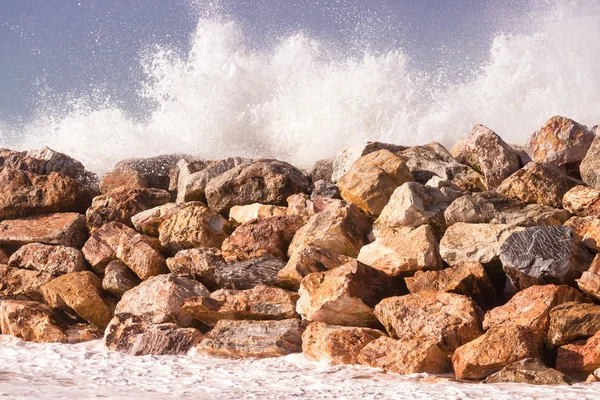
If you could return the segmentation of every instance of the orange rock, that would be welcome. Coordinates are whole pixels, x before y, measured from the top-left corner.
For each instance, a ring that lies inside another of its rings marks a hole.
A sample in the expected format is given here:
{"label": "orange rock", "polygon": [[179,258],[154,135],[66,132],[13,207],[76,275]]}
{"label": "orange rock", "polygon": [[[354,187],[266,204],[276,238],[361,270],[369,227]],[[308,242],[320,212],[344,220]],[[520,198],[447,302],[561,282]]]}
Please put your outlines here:
{"label": "orange rock", "polygon": [[74,213],[59,213],[31,217],[14,220],[5,220],[0,223],[0,245],[8,249],[16,249],[26,244],[33,243],[42,243],[52,245],[60,245],[69,247],[80,248],[85,241],[86,237],[85,219],[83,215]]}
{"label": "orange rock", "polygon": [[102,275],[107,265],[112,261],[117,259],[116,252],[122,235],[125,234],[130,237],[135,236],[136,232],[131,228],[119,222],[110,222],[95,231],[85,243],[82,249],[83,255],[96,273]]}
{"label": "orange rock", "polygon": [[595,252],[600,252],[600,218],[592,217],[571,217],[564,225],[572,228],[576,240],[583,242],[584,245]]}
{"label": "orange rock", "polygon": [[137,234],[130,236],[126,234],[122,234],[120,238],[116,253],[117,258],[127,265],[141,280],[146,280],[153,276],[169,273],[165,258],[159,253],[160,245],[159,240],[148,236]]}
{"label": "orange rock", "polygon": [[600,190],[591,188],[584,186],[576,186],[570,190],[564,195],[563,200],[564,208],[573,214],[582,217],[600,217]]}
{"label": "orange rock", "polygon": [[0,330],[3,334],[17,337],[27,341],[44,343],[45,342],[66,342],[67,338],[55,321],[51,308],[44,304],[32,301],[11,301],[5,300],[0,303]]}
{"label": "orange rock", "polygon": [[560,347],[558,350],[556,362],[556,369],[573,377],[574,378],[583,380],[591,373],[600,367],[600,330],[586,341],[580,341]]}

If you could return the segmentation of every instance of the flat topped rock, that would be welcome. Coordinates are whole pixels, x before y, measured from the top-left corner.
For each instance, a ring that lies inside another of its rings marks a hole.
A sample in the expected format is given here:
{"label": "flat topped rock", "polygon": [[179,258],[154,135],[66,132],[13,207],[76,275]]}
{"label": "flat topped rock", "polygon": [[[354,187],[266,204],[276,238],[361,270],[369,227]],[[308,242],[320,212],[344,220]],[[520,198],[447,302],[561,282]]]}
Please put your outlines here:
{"label": "flat topped rock", "polygon": [[69,247],[80,248],[83,246],[87,235],[85,224],[85,218],[82,214],[72,213],[59,213],[31,217],[14,220],[5,220],[0,223],[0,245],[9,249],[15,249],[30,243],[42,243],[52,245],[60,245]]}

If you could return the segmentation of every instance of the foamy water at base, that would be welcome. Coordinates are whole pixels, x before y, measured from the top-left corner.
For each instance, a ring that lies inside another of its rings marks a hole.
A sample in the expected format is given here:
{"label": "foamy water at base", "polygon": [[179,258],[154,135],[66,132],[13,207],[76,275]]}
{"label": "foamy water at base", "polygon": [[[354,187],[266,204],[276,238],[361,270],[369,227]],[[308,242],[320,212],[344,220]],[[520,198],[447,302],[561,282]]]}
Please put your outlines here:
{"label": "foamy water at base", "polygon": [[312,399],[524,399],[600,399],[600,384],[559,387],[510,384],[495,385],[421,382],[422,376],[399,376],[360,366],[331,366],[307,361],[300,355],[261,360],[226,360],[202,357],[191,352],[188,356],[152,356],[136,357],[104,351],[101,341],[72,345],[26,343],[5,337],[0,343],[0,398],[60,399],[64,398],[75,399],[103,398],[118,399],[238,399],[242,398],[273,399],[307,398]]}

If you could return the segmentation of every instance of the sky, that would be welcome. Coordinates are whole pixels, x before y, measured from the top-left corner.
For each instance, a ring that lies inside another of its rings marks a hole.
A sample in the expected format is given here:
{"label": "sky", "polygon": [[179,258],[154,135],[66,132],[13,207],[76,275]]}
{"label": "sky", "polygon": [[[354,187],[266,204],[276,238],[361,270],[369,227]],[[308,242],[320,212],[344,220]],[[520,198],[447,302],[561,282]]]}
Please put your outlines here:
{"label": "sky", "polygon": [[141,55],[157,46],[165,46],[185,53],[200,15],[217,7],[221,16],[231,17],[243,25],[251,46],[265,46],[284,35],[300,32],[338,44],[345,51],[404,49],[424,70],[442,69],[460,74],[466,67],[479,65],[487,56],[490,41],[495,34],[516,28],[512,17],[526,11],[528,1],[518,0],[240,0],[220,1],[217,6],[207,7],[208,1],[175,0],[0,0],[0,121],[17,122],[25,120],[50,100],[66,95],[83,96],[99,89],[111,96],[111,100],[132,113],[142,113],[146,106],[136,94],[144,77],[140,62]]}

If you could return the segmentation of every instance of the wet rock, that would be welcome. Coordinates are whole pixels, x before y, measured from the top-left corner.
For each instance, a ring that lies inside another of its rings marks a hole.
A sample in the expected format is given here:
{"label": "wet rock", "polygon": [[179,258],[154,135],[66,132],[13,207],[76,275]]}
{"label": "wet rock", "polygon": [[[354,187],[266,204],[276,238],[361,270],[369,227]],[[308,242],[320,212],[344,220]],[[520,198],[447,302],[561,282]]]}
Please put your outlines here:
{"label": "wet rock", "polygon": [[74,213],[59,213],[31,217],[14,220],[5,220],[0,222],[0,245],[8,249],[16,249],[24,245],[32,243],[39,243],[64,246],[68,247],[81,248],[85,241],[87,236],[85,225],[85,218],[83,215]]}
{"label": "wet rock", "polygon": [[600,306],[590,303],[568,302],[555,306],[550,312],[550,321],[547,338],[547,342],[549,346],[556,348],[575,341],[589,338],[600,330]]}
{"label": "wet rock", "polygon": [[347,201],[354,204],[367,214],[371,216],[378,216],[388,202],[395,189],[399,186],[414,179],[408,168],[402,159],[390,151],[383,149],[361,157],[352,164],[348,170],[337,182],[342,198]]}
{"label": "wet rock", "polygon": [[487,310],[493,308],[496,304],[496,294],[495,289],[486,272],[481,264],[477,262],[460,263],[452,267],[439,271],[417,271],[414,276],[405,278],[408,289],[411,293],[416,293],[424,291],[434,291],[459,294],[472,298],[482,309]]}
{"label": "wet rock", "polygon": [[140,284],[141,281],[138,277],[126,264],[119,260],[114,260],[107,265],[102,283],[102,287],[106,292],[118,297],[120,297],[127,291]]}
{"label": "wet rock", "polygon": [[410,340],[414,339],[424,341],[431,340],[444,351],[450,354],[457,348],[479,337],[483,332],[480,325],[484,314],[479,307],[468,297],[456,294],[428,291],[423,291],[418,293],[383,299],[375,308],[375,315],[385,328],[391,337],[398,340]]}
{"label": "wet rock", "polygon": [[310,174],[312,182],[316,182],[322,180],[326,182],[331,182],[333,171],[333,159],[323,159],[317,161],[314,165],[312,169]]}
{"label": "wet rock", "polygon": [[219,287],[216,282],[215,272],[224,262],[220,250],[215,248],[198,248],[194,249],[181,250],[173,257],[167,259],[167,265],[170,271],[175,274],[184,277],[197,280],[203,283],[211,291],[217,290]]}
{"label": "wet rock", "polygon": [[338,203],[334,203],[327,206],[325,210],[311,217],[304,227],[300,228],[296,233],[288,249],[288,256],[291,256],[295,250],[301,246],[311,244],[316,245],[335,253],[353,257],[358,256],[360,249],[369,242],[368,236],[371,226],[367,216],[363,213],[355,206],[351,204]]}
{"label": "wet rock", "polygon": [[166,203],[166,204],[143,211],[135,215],[131,219],[132,223],[135,229],[139,232],[149,236],[158,237],[159,233],[158,228],[163,222],[181,210],[184,206],[173,203]]}
{"label": "wet rock", "polygon": [[165,258],[161,254],[159,250],[160,244],[157,239],[145,235],[137,234],[130,236],[123,233],[120,238],[116,253],[117,258],[124,263],[142,280],[146,280],[153,276],[169,273]]}
{"label": "wet rock", "polygon": [[155,324],[149,324],[139,317],[131,314],[117,314],[111,321],[106,330],[105,341],[105,345],[108,350],[121,352],[132,356],[155,355],[174,355],[185,354],[196,345],[201,340],[203,335],[197,329],[191,328],[183,328],[173,323]]}
{"label": "wet rock", "polygon": [[406,147],[392,144],[377,142],[366,142],[366,143],[354,145],[345,149],[334,158],[332,167],[333,171],[331,177],[331,181],[335,183],[348,171],[354,162],[361,157],[380,150],[384,149],[394,153],[407,149]]}
{"label": "wet rock", "polygon": [[578,380],[583,380],[591,373],[600,367],[600,330],[593,335],[593,336],[586,340],[578,341],[574,343],[565,345],[558,349],[556,361],[556,369]]}
{"label": "wet rock", "polygon": [[245,223],[236,228],[232,235],[224,240],[221,249],[223,257],[227,262],[243,261],[264,256],[270,256],[286,260],[288,248],[297,230],[301,228],[304,224],[303,219],[299,216],[278,216],[255,219]]}
{"label": "wet rock", "polygon": [[212,325],[221,320],[277,320],[298,318],[295,309],[299,294],[282,289],[270,287],[263,285],[258,285],[250,290],[219,290],[212,293],[210,297],[195,297],[184,300],[183,310],[191,314],[194,319]]}
{"label": "wet rock", "polygon": [[314,272],[322,272],[336,268],[353,260],[353,258],[331,252],[318,246],[309,244],[296,249],[288,261],[285,267],[278,272],[278,279],[282,286],[297,291],[303,278],[307,275]]}
{"label": "wet rock", "polygon": [[302,336],[302,347],[304,355],[307,359],[332,364],[359,364],[358,359],[359,354],[363,348],[371,342],[385,335],[384,333],[378,330],[367,328],[349,327],[333,325],[329,325],[319,322],[314,322],[307,327]]}
{"label": "wet rock", "polygon": [[311,197],[304,193],[300,193],[288,197],[287,202],[288,202],[287,215],[295,215],[303,217],[306,222],[313,216],[325,210],[325,208],[332,204],[342,205],[346,203],[341,200],[322,197]]}
{"label": "wet rock", "polygon": [[115,315],[122,314],[130,314],[140,317],[143,321],[156,324],[169,323],[175,323],[183,327],[190,327],[193,321],[192,315],[182,309],[185,300],[194,297],[210,297],[210,292],[199,282],[191,280],[172,274],[166,274],[153,277],[125,293],[115,309]]}
{"label": "wet rock", "polygon": [[133,227],[131,220],[132,217],[141,212],[170,202],[171,196],[167,191],[156,189],[141,189],[121,188],[94,198],[91,207],[87,210],[86,215],[87,225],[91,233],[107,223],[115,221],[120,222],[128,226]]}
{"label": "wet rock", "polygon": [[123,160],[117,163],[112,171],[105,174],[100,183],[100,189],[102,193],[108,193],[120,188],[153,188],[165,190],[169,190],[170,180],[170,172],[177,164],[182,157],[182,155],[172,154],[146,158],[134,158]]}
{"label": "wet rock", "polygon": [[341,194],[339,189],[337,185],[333,183],[329,182],[325,180],[317,180],[319,181],[314,181],[313,186],[311,197],[312,198],[320,197],[336,199],[341,199]]}
{"label": "wet rock", "polygon": [[41,286],[51,281],[55,276],[45,272],[13,268],[6,265],[0,265],[0,300],[30,300],[39,302],[43,302],[44,298],[41,292]]}
{"label": "wet rock", "polygon": [[574,240],[571,228],[559,226],[531,227],[523,231],[514,233],[506,239],[500,248],[500,257],[503,267],[513,286],[519,291],[533,285],[556,284],[575,284],[575,279],[579,278],[583,272],[587,270],[592,261],[592,255],[583,245]]}
{"label": "wet rock", "polygon": [[417,271],[442,269],[442,261],[439,254],[439,246],[433,230],[429,225],[423,225],[415,229],[405,228],[395,231],[388,231],[380,234],[376,241],[361,248],[357,260],[391,276],[405,276],[410,275]]}
{"label": "wet rock", "polygon": [[242,206],[235,206],[231,208],[229,215],[229,220],[231,224],[240,225],[255,219],[260,218],[283,216],[287,215],[287,208],[282,206],[266,205],[258,203],[254,203],[254,204]]}
{"label": "wet rock", "polygon": [[593,141],[590,147],[581,163],[579,168],[581,175],[582,179],[585,183],[587,185],[593,188],[600,189],[600,167],[599,163],[600,157],[600,140],[597,135]]}
{"label": "wet rock", "polygon": [[582,217],[600,217],[600,190],[591,188],[584,186],[576,186],[570,190],[564,195],[563,200],[564,208],[573,214]]}
{"label": "wet rock", "polygon": [[239,165],[211,180],[205,188],[205,192],[209,207],[214,211],[218,213],[228,212],[233,206],[257,203],[277,205],[285,205],[288,197],[294,194],[308,191],[309,187],[308,180],[301,171],[287,163],[275,160],[261,160]]}
{"label": "wet rock", "polygon": [[306,326],[302,321],[295,319],[277,321],[239,321],[221,320],[216,325],[202,340],[196,348],[198,353],[216,357],[231,358],[253,357],[258,358],[278,357],[293,353],[298,353],[302,351],[302,334]]}
{"label": "wet rock", "polygon": [[52,309],[46,305],[33,301],[15,301],[5,300],[0,303],[0,332],[5,335],[14,336],[26,341],[43,343],[52,342],[66,342],[67,338],[61,329],[54,320]]}
{"label": "wet rock", "polygon": [[109,262],[117,259],[116,254],[122,234],[132,238],[136,233],[133,229],[119,222],[110,222],[95,231],[85,243],[82,249],[82,252],[85,258],[95,272],[100,275],[104,274],[104,271]]}
{"label": "wet rock", "polygon": [[530,358],[539,358],[544,355],[543,332],[521,326],[510,325],[493,327],[480,337],[458,348],[452,357],[453,366],[456,378],[461,379],[474,380],[483,379],[509,365],[520,360]]}
{"label": "wet rock", "polygon": [[38,243],[32,243],[23,246],[11,255],[8,265],[15,268],[35,270],[46,272],[56,276],[85,270],[86,267],[82,252],[75,248],[62,246],[55,246]]}
{"label": "wet rock", "polygon": [[384,298],[396,294],[392,279],[383,273],[375,269],[356,261],[354,261],[329,271],[309,274],[302,280],[299,291],[300,298],[297,304],[297,311],[303,319],[337,325],[367,327],[378,327],[378,322],[373,312],[373,308]]}
{"label": "wet rock", "polygon": [[570,385],[576,382],[572,378],[552,368],[547,367],[540,359],[532,358],[521,360],[506,366],[499,371],[487,377],[484,383],[523,383],[533,385]]}
{"label": "wet rock", "polygon": [[582,242],[586,247],[596,253],[600,252],[600,218],[592,217],[571,217],[564,225],[572,229],[576,241]]}
{"label": "wet rock", "polygon": [[239,262],[235,262],[219,265],[215,272],[215,280],[218,286],[227,289],[240,290],[251,289],[259,284],[263,284],[271,286],[279,286],[278,275],[279,271],[285,267],[285,262],[279,259],[271,257],[261,257]]}
{"label": "wet rock", "polygon": [[435,341],[431,340],[404,340],[400,341],[392,339],[388,337],[382,337],[367,344],[360,352],[358,359],[360,363],[371,367],[380,368],[387,372],[399,374],[430,373],[428,374],[443,374],[451,371],[452,367],[447,354],[436,345]]}
{"label": "wet rock", "polygon": [[113,311],[110,303],[102,289],[102,280],[89,271],[84,271],[63,275],[43,285],[41,288],[42,293],[47,304],[56,309],[72,310],[80,317],[89,322],[101,330],[104,330],[110,321],[113,315]]}
{"label": "wet rock", "polygon": [[223,242],[231,231],[231,227],[228,221],[208,208],[198,203],[194,203],[185,207],[159,226],[159,237],[161,245],[174,254],[181,250],[193,248],[206,247],[211,247],[220,248]]}

